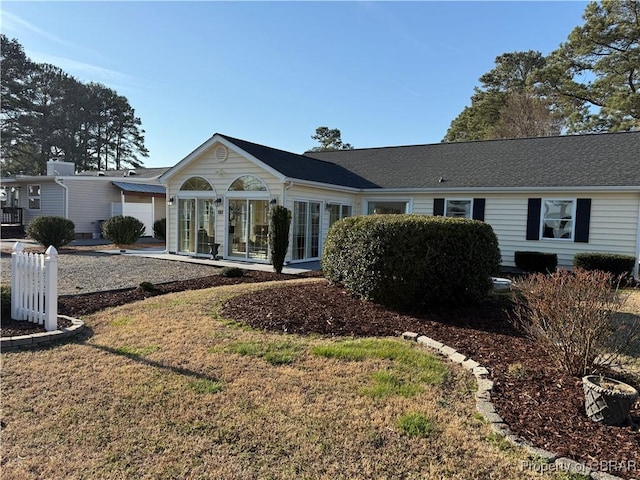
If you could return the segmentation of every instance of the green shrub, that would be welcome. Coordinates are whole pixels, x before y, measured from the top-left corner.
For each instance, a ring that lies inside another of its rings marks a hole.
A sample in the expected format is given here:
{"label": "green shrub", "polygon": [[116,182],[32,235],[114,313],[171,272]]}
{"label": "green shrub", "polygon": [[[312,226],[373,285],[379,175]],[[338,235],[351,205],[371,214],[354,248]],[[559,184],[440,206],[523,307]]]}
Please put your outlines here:
{"label": "green shrub", "polygon": [[558,261],[557,254],[553,253],[538,252],[532,251],[516,251],[514,255],[515,264],[519,268],[530,273],[550,273],[556,270]]}
{"label": "green shrub", "polygon": [[145,232],[145,228],[144,224],[134,217],[128,216],[115,216],[106,220],[103,224],[103,236],[117,245],[130,245],[135,243]]}
{"label": "green shrub", "polygon": [[5,319],[11,319],[11,287],[7,285],[0,285],[0,318]]}
{"label": "green shrub", "polygon": [[243,277],[244,273],[245,272],[241,269],[237,267],[226,267],[222,268],[219,274],[220,275],[224,277],[232,278],[236,278]]}
{"label": "green shrub", "polygon": [[153,292],[157,291],[157,287],[152,283],[147,281],[142,281],[138,286],[138,290],[144,292]]}
{"label": "green shrub", "polygon": [[162,218],[154,222],[153,227],[153,234],[154,238],[158,239],[163,241],[166,240],[166,218]]}
{"label": "green shrub", "polygon": [[27,227],[25,232],[28,237],[36,241],[45,248],[51,246],[57,249],[69,243],[75,239],[75,224],[70,220],[62,217],[54,216],[39,216],[34,219]]}
{"label": "green shrub", "polygon": [[593,253],[583,252],[574,255],[573,263],[574,267],[578,267],[589,271],[598,270],[606,272],[616,278],[621,277],[629,278],[632,274],[633,269],[636,261],[634,257],[626,255],[602,253]]}
{"label": "green shrub", "polygon": [[271,262],[276,273],[281,273],[283,268],[285,258],[289,244],[289,233],[292,216],[290,210],[282,206],[276,206],[272,208],[270,218],[270,230],[269,241],[271,253]]}
{"label": "green shrub", "polygon": [[429,304],[474,301],[485,298],[492,287],[491,276],[499,272],[500,256],[497,239],[491,227],[480,221],[454,218],[402,214],[349,217],[335,223],[330,230],[323,250],[322,267],[326,278],[334,283],[341,283],[350,291],[361,298],[375,301],[394,308],[420,309]]}

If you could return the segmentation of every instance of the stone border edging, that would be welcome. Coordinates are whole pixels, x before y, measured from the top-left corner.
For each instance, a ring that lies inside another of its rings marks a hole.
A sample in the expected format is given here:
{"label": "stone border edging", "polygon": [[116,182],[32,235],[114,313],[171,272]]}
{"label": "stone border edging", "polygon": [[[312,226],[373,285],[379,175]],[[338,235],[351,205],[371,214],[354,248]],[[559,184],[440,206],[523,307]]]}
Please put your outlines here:
{"label": "stone border edging", "polygon": [[81,320],[63,315],[58,315],[59,318],[63,318],[71,321],[73,326],[66,327],[51,331],[19,336],[9,337],[4,337],[0,339],[0,350],[5,351],[20,348],[26,348],[40,346],[59,340],[77,335],[85,328],[85,324]]}
{"label": "stone border edging", "polygon": [[477,385],[476,398],[476,409],[487,421],[494,432],[504,437],[513,445],[525,448],[531,456],[545,464],[544,468],[537,467],[533,463],[529,466],[534,470],[573,473],[597,480],[625,480],[619,477],[601,471],[597,471],[586,465],[565,457],[560,457],[555,453],[533,446],[530,442],[515,435],[496,411],[491,399],[491,394],[494,384],[489,378],[489,371],[479,363],[450,347],[429,337],[412,332],[406,332],[401,335],[404,340],[415,341],[435,351],[441,355],[460,365],[467,370],[472,372],[476,378]]}

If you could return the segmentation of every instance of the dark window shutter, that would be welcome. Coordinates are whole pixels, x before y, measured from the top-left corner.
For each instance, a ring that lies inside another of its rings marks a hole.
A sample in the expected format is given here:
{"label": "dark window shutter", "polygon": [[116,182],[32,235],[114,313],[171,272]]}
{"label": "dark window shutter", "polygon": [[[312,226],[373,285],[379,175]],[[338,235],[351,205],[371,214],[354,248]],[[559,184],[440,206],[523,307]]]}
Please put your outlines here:
{"label": "dark window shutter", "polygon": [[484,221],[485,209],[485,198],[473,198],[473,207],[472,218],[480,221]]}
{"label": "dark window shutter", "polygon": [[444,209],[445,199],[443,198],[435,198],[434,201],[433,215],[436,216],[444,216]]}
{"label": "dark window shutter", "polygon": [[577,199],[575,225],[574,240],[575,242],[588,243],[590,223],[591,199]]}
{"label": "dark window shutter", "polygon": [[528,198],[528,211],[527,218],[526,239],[529,240],[539,240],[540,230],[540,224],[541,206],[542,198]]}

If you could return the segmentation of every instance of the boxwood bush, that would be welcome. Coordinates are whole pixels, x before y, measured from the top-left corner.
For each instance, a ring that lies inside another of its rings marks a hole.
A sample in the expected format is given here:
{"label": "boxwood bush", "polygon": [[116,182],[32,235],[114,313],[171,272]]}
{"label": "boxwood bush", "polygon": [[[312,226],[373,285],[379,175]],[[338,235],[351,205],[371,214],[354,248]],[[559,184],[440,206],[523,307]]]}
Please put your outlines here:
{"label": "boxwood bush", "polygon": [[322,266],[325,277],[333,283],[342,283],[345,288],[361,298],[375,301],[393,308],[419,310],[431,304],[476,301],[484,298],[492,287],[490,277],[498,273],[501,259],[496,236],[489,225],[479,221],[454,218],[402,214],[349,217],[335,223],[330,230],[323,251]]}
{"label": "boxwood bush", "polygon": [[556,271],[558,260],[556,253],[550,253],[531,251],[516,251],[514,257],[515,265],[526,272],[533,273],[551,273]]}
{"label": "boxwood bush", "polygon": [[609,273],[614,277],[631,277],[636,260],[633,256],[617,254],[590,252],[582,252],[574,255],[573,263],[574,267],[578,267],[589,271],[598,270]]}
{"label": "boxwood bush", "polygon": [[27,226],[25,232],[28,237],[34,240],[44,247],[52,246],[57,249],[69,243],[75,239],[75,225],[71,220],[57,216],[38,216]]}
{"label": "boxwood bush", "polygon": [[103,236],[117,245],[130,245],[135,243],[145,232],[145,225],[135,217],[121,215],[108,218],[103,224]]}

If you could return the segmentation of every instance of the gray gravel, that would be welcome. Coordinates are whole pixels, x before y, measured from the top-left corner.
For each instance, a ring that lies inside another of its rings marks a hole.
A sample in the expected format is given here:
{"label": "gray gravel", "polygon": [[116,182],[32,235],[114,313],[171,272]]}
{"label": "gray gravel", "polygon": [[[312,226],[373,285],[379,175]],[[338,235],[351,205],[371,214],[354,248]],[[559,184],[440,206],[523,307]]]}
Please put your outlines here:
{"label": "gray gravel", "polygon": [[[94,253],[81,254],[62,254],[58,256],[58,291],[59,295],[82,293],[132,287],[138,286],[143,281],[157,283],[195,278],[216,274],[220,269],[212,266],[176,261],[156,259],[133,255],[121,255]],[[11,260],[9,256],[3,255],[0,261],[1,270],[0,275],[0,281],[4,284],[9,284],[11,280]]]}

